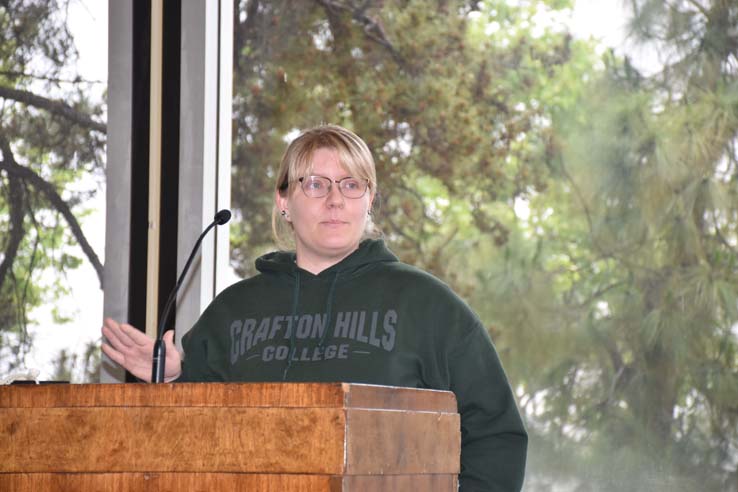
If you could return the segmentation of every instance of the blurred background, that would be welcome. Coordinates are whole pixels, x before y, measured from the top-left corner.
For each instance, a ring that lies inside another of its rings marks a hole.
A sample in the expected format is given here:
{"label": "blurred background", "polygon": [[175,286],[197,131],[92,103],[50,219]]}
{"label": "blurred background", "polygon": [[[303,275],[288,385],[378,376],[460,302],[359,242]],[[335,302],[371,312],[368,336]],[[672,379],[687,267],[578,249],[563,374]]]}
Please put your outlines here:
{"label": "blurred background", "polygon": [[[374,216],[391,249],[406,262],[431,271],[464,297],[485,322],[501,356],[531,434],[527,491],[738,491],[738,7],[733,0],[536,1],[238,0],[234,12],[231,197],[236,221],[231,225],[230,262],[234,279],[254,275],[253,259],[273,248],[270,231],[273,178],[286,142],[302,129],[325,121],[349,127],[368,143],[377,161],[380,199]],[[2,0],[0,12],[0,376],[37,367],[43,379],[95,382],[99,366],[104,231],[107,59],[107,2],[86,0]]]}

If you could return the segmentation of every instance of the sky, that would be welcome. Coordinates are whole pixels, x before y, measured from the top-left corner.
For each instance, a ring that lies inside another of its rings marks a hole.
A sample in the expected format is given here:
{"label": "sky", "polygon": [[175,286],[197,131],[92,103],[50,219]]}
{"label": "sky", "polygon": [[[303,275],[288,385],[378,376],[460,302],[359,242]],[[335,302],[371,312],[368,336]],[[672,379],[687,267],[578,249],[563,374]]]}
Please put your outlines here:
{"label": "sky", "polygon": [[629,39],[626,15],[624,8],[625,0],[576,0],[571,21],[569,25],[575,36],[585,39],[591,37],[599,41],[603,47],[611,47],[621,56],[627,53],[633,66],[645,75],[650,75],[660,68],[661,64],[657,53],[650,49],[636,44]]}
{"label": "sky", "polygon": [[[79,269],[69,272],[68,281],[72,288],[72,294],[58,303],[63,313],[75,319],[71,324],[56,326],[52,323],[49,309],[42,308],[31,313],[39,322],[37,327],[32,329],[34,340],[32,351],[26,358],[26,369],[37,369],[40,373],[40,379],[47,379],[51,376],[54,359],[62,348],[81,355],[89,341],[99,341],[102,318],[103,295],[94,269],[85,261]],[[89,80],[107,81],[107,0],[77,0],[71,3],[69,11],[70,28],[74,35],[80,55],[79,70],[83,77]],[[603,45],[615,47],[621,54],[625,48],[632,54],[633,46],[628,46],[621,0],[578,0],[568,23],[575,36],[582,38],[592,37],[601,41]],[[83,231],[93,247],[104,263],[105,190],[101,189],[94,200],[83,205],[96,211],[82,222]],[[637,67],[645,69],[654,63],[653,55],[635,53],[639,55],[634,62]],[[83,257],[79,248],[76,255]]]}

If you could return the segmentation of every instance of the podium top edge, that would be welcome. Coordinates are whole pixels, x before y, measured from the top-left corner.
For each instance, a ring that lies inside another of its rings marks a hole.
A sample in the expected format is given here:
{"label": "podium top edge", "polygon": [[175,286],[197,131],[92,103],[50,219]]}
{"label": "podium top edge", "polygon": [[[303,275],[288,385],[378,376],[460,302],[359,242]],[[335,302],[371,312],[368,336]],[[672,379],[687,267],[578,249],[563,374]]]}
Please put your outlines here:
{"label": "podium top edge", "polygon": [[59,384],[13,385],[0,386],[0,408],[64,407],[259,407],[302,408],[309,407],[332,408],[357,408],[457,413],[456,399],[452,392],[446,391],[351,383],[331,383],[184,383],[152,384],[137,383],[119,384]]}

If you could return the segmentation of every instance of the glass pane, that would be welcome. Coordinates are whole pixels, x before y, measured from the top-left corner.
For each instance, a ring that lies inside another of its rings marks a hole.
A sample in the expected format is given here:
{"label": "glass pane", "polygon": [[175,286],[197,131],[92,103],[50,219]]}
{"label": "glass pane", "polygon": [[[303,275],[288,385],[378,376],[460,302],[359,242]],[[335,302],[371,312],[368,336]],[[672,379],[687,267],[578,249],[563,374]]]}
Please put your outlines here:
{"label": "glass pane", "polygon": [[[373,214],[389,246],[402,260],[438,275],[471,304],[494,339],[527,422],[531,440],[526,490],[723,490],[735,481],[738,446],[738,393],[736,252],[738,248],[738,119],[735,115],[738,57],[732,26],[738,25],[738,11],[727,2],[633,2],[615,9],[612,2],[525,1],[447,2],[265,2],[237,1],[234,74],[233,204],[237,219],[232,227],[232,265],[242,277],[254,275],[253,259],[274,248],[270,235],[273,182],[285,144],[300,130],[326,121],[351,128],[369,144],[377,163],[380,201]],[[590,38],[593,26],[624,27],[604,44]]]}
{"label": "glass pane", "polygon": [[12,1],[0,7],[0,17],[3,34],[0,119],[3,166],[0,175],[0,370],[0,376],[31,374],[42,380],[60,380],[78,382],[96,382],[99,362],[99,331],[102,313],[101,281],[104,243],[105,191],[104,175],[106,128],[104,96],[107,86],[107,3],[71,1],[47,2]]}

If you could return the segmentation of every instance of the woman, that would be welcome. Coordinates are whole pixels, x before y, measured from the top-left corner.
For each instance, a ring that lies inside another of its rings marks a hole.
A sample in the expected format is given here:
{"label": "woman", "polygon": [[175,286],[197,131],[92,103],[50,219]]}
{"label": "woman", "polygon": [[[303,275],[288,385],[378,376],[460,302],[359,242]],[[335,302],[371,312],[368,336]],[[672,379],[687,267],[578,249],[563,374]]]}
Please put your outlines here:
{"label": "woman", "polygon": [[[271,381],[352,382],[448,390],[455,392],[461,416],[462,442],[460,489],[465,492],[488,490],[511,491],[521,489],[525,465],[527,437],[509,385],[489,336],[474,312],[443,283],[425,272],[400,262],[375,235],[370,212],[377,188],[375,166],[369,149],[358,136],[339,126],[325,125],[305,131],[287,147],[277,178],[272,223],[278,245],[287,249],[292,241],[295,252],[272,252],[255,261],[260,274],[232,285],[217,296],[183,340],[184,362],[172,345],[172,331],[165,335],[169,355],[165,372],[166,381]],[[152,340],[133,328],[107,319],[102,331],[110,343],[102,346],[106,354],[141,379],[150,379]]]}

